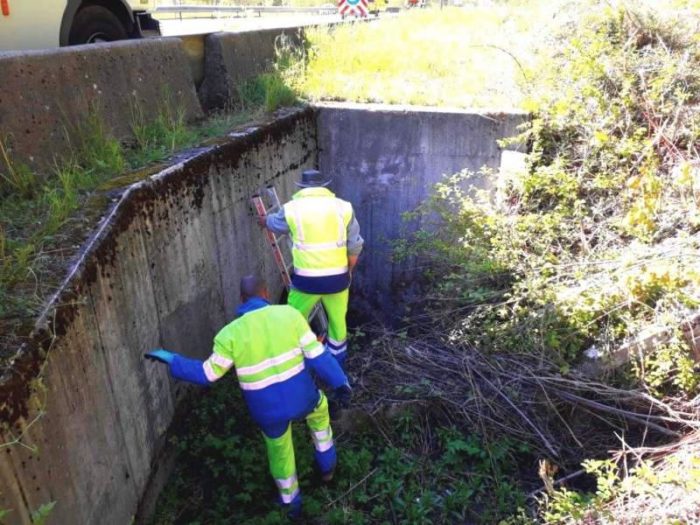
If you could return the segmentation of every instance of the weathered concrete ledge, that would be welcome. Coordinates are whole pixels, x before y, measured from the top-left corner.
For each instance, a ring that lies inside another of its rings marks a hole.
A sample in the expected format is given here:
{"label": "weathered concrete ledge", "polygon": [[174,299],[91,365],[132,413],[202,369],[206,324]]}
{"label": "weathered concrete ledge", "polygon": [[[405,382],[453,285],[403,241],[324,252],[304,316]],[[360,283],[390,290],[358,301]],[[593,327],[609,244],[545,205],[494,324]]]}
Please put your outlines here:
{"label": "weathered concrete ledge", "polygon": [[0,100],[0,138],[10,147],[12,159],[39,169],[52,167],[55,159],[67,155],[80,140],[80,130],[91,116],[98,116],[108,134],[119,139],[133,137],[134,112],[141,112],[145,122],[149,122],[167,108],[182,111],[187,122],[202,118],[202,113],[196,94],[187,56],[179,39],[154,39],[72,47],[52,50],[5,53],[0,56],[0,85],[4,86]]}
{"label": "weathered concrete ledge", "polygon": [[239,297],[238,282],[243,273],[258,271],[272,279],[277,274],[248,202],[252,193],[273,182],[284,196],[290,195],[299,170],[317,164],[316,129],[312,110],[293,110],[271,123],[229,136],[218,145],[201,149],[177,164],[123,191],[96,229],[64,283],[46,309],[33,334],[32,343],[23,347],[7,375],[0,380],[0,443],[10,442],[21,435],[23,444],[4,448],[0,457],[0,508],[14,509],[6,520],[7,524],[30,523],[30,512],[46,502],[57,501],[50,522],[65,524],[126,524],[132,519],[149,480],[182,387],[175,385],[163,367],[143,361],[143,352],[158,345],[201,358],[209,354],[213,336],[232,316]]}

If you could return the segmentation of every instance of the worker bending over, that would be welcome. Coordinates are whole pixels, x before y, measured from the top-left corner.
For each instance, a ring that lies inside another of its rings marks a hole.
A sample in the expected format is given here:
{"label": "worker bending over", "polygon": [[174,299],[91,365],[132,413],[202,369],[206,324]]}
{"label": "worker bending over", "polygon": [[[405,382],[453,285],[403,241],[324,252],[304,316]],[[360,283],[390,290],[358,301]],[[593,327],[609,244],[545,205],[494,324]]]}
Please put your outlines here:
{"label": "worker bending over", "polygon": [[328,348],[342,366],[345,359],[347,347],[347,328],[346,321],[351,275],[363,246],[360,229],[351,204],[337,197],[326,188],[331,181],[316,170],[306,170],[297,184],[301,189],[276,213],[261,219],[261,225],[278,234],[289,232],[292,240],[293,267],[292,284],[287,302],[307,318],[320,298],[327,313],[329,324],[327,343]]}
{"label": "worker bending over", "polygon": [[336,456],[329,416],[327,398],[316,387],[308,370],[311,369],[335,390],[335,396],[347,404],[350,398],[350,389],[345,375],[339,365],[319,342],[306,321],[298,311],[288,305],[270,305],[268,292],[263,281],[255,276],[246,276],[241,281],[241,304],[237,311],[238,317],[215,335],[213,353],[206,361],[191,359],[163,349],[157,349],[146,354],[147,358],[167,363],[173,377],[201,385],[210,385],[235,367],[240,387],[253,419],[261,428],[266,445],[270,470],[279,491],[282,504],[286,506],[291,519],[301,515],[301,499],[293,449],[291,422],[305,418],[314,442],[316,462],[324,481],[331,481],[336,463]]}

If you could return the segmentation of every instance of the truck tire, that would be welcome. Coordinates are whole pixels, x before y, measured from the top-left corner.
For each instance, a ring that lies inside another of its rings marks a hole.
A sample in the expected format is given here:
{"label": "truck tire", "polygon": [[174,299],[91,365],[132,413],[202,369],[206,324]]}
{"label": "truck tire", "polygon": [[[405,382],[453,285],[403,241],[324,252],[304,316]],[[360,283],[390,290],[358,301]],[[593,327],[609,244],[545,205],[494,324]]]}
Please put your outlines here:
{"label": "truck tire", "polygon": [[71,26],[69,37],[69,45],[76,45],[90,43],[107,42],[124,39],[128,38],[127,30],[117,16],[108,9],[101,6],[88,6],[79,10],[75,17]]}

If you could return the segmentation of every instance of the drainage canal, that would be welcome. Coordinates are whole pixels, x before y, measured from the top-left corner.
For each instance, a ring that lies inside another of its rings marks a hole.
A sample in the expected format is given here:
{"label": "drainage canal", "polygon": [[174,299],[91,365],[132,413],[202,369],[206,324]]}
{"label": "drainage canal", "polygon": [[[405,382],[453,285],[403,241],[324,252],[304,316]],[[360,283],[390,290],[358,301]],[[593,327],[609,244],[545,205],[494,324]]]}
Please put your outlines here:
{"label": "drainage canal", "polygon": [[[143,351],[160,346],[201,359],[209,354],[213,335],[231,318],[239,299],[238,281],[244,273],[259,272],[272,284],[275,296],[281,293],[273,260],[251,213],[249,197],[265,185],[274,185],[282,198],[290,196],[301,169],[317,167],[333,176],[334,192],[353,203],[366,245],[353,285],[351,302],[357,317],[395,323],[399,309],[418,295],[415,261],[391,258],[392,241],[420,227],[419,221],[403,222],[402,214],[417,207],[440,177],[466,168],[499,167],[503,154],[495,141],[513,134],[525,116],[330,105],[280,114],[276,120],[231,134],[219,143],[194,152],[158,174],[114,193],[112,206],[84,248],[78,262],[39,321],[31,342],[20,349],[3,389],[2,417],[12,425],[3,443],[23,432],[25,442],[42,450],[39,456],[25,447],[9,447],[0,459],[0,508],[14,508],[17,522],[28,522],[30,512],[48,501],[57,501],[51,515],[56,523],[128,523],[133,516],[158,523],[275,523],[274,496],[258,434],[241,408],[234,380],[202,393],[171,380],[162,367],[143,365]],[[474,432],[454,429],[445,406],[390,402],[402,391],[380,391],[383,364],[373,362],[373,348],[388,341],[386,333],[355,324],[350,372],[357,384],[357,409],[347,412],[337,427],[342,466],[334,487],[315,487],[307,440],[297,428],[298,463],[308,514],[323,522],[471,521],[476,510],[494,518],[522,502],[524,490],[516,485],[525,450],[514,439],[497,440],[496,449],[484,446]],[[403,394],[409,393],[417,377],[406,378]],[[178,424],[168,431],[176,411]],[[487,177],[476,183],[488,188]],[[41,374],[40,388],[32,381]],[[474,494],[489,495],[474,501]]]}
{"label": "drainage canal", "polygon": [[[419,229],[421,221],[405,222],[402,216],[423,201],[441,176],[465,169],[499,168],[502,154],[495,140],[511,133],[523,116],[500,117],[460,113],[405,112],[354,106],[324,106],[317,111],[318,168],[333,177],[332,190],[353,203],[366,243],[351,291],[349,374],[355,387],[355,404],[334,423],[339,459],[337,478],[329,485],[323,484],[313,466],[313,445],[302,422],[294,425],[297,464],[307,521],[315,523],[386,522],[467,522],[479,515],[481,523],[493,522],[524,504],[524,494],[533,481],[521,479],[520,468],[534,472],[528,450],[514,439],[502,439],[485,446],[477,432],[454,426],[446,406],[404,395],[422,378],[399,380],[386,369],[386,378],[379,369],[387,367],[389,333],[401,332],[403,306],[415,303],[422,286],[413,260],[398,261],[392,255],[394,241]],[[273,523],[285,520],[276,503],[276,490],[269,475],[263,440],[247,415],[235,379],[185,399],[175,418],[166,464],[174,464],[173,472],[163,486],[153,482],[149,496],[142,501],[140,518],[151,516],[150,523]],[[479,187],[488,187],[488,179],[477,180]],[[157,503],[150,495],[160,493]]]}

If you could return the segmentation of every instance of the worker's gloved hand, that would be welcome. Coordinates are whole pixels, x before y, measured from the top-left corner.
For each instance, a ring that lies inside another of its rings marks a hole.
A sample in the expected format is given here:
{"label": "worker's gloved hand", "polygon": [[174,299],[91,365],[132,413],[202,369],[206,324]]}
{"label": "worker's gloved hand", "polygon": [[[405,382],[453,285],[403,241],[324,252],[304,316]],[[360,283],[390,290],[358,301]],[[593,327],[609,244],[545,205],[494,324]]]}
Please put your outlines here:
{"label": "worker's gloved hand", "polygon": [[341,408],[346,409],[350,406],[350,403],[352,395],[352,390],[348,383],[339,387],[334,390],[334,396],[335,400]]}
{"label": "worker's gloved hand", "polygon": [[147,353],[143,356],[147,359],[161,362],[170,365],[174,359],[176,354],[172,352],[168,351],[164,349],[155,349]]}

